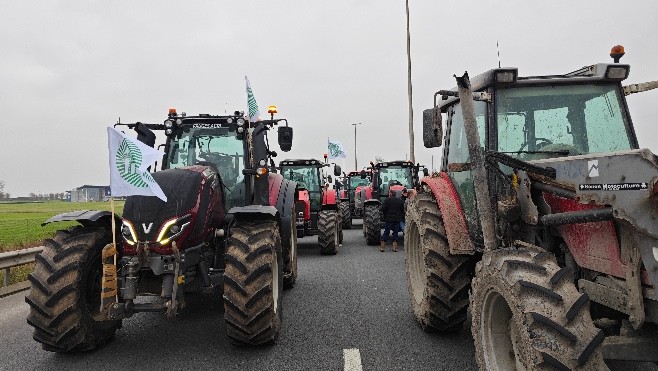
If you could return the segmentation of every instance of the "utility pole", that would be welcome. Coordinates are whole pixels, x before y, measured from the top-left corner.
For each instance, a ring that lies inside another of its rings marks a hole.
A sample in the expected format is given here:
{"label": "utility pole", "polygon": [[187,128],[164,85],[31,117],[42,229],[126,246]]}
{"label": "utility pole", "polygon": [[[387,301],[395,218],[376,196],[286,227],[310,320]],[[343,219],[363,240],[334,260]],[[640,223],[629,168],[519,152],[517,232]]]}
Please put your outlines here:
{"label": "utility pole", "polygon": [[358,171],[357,154],[357,125],[361,125],[363,123],[354,123],[350,125],[353,125],[354,127],[354,154],[355,158],[354,161],[355,171]]}
{"label": "utility pole", "polygon": [[407,48],[408,70],[408,98],[409,120],[409,130],[410,152],[410,159],[412,163],[415,163],[414,144],[413,117],[412,94],[411,67],[410,44],[410,38],[409,15],[409,0],[406,0],[406,11],[407,33]]}

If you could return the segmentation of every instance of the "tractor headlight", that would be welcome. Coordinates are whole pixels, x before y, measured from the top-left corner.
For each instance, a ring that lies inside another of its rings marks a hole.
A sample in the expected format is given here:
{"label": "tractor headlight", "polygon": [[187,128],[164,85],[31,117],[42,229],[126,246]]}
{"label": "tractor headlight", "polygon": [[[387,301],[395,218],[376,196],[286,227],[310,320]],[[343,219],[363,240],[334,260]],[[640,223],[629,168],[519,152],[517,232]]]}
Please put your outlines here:
{"label": "tractor headlight", "polygon": [[121,231],[123,239],[130,245],[134,245],[138,240],[134,228],[130,222],[125,220],[122,221],[122,226]]}
{"label": "tractor headlight", "polygon": [[166,120],[164,123],[165,128],[172,128],[173,126],[173,121],[169,120]]}
{"label": "tractor headlight", "polygon": [[245,124],[245,120],[241,118],[237,119],[237,122],[238,126],[243,126]]}
{"label": "tractor headlight", "polygon": [[191,214],[187,214],[179,218],[174,219],[170,220],[163,224],[157,237],[156,242],[158,242],[162,245],[166,245],[173,239],[179,236],[186,228],[190,224]]}

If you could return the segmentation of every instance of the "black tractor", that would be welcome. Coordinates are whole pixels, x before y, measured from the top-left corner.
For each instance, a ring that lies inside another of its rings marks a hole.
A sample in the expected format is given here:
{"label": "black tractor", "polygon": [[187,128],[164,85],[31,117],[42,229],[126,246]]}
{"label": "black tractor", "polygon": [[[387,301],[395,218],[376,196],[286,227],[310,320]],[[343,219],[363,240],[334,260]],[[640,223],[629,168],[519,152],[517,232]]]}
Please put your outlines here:
{"label": "black tractor", "polygon": [[58,231],[55,237],[44,242],[45,249],[36,259],[36,270],[30,275],[31,289],[25,300],[31,306],[27,322],[35,328],[33,336],[47,350],[57,352],[83,351],[99,347],[111,340],[124,319],[140,312],[162,312],[172,317],[186,306],[186,299],[201,293],[223,295],[225,324],[228,336],[236,345],[256,345],[275,342],[281,328],[282,287],[294,285],[297,274],[296,257],[295,208],[296,184],[267,169],[276,153],[268,148],[267,134],[277,123],[286,122],[278,130],[279,145],[284,152],[290,150],[292,143],[292,129],[284,118],[249,123],[241,112],[226,116],[203,115],[189,116],[171,111],[163,124],[120,124],[137,131],[137,139],[151,146],[155,144],[154,130],[162,132],[166,139],[161,170],[151,174],[167,197],[167,203],[153,196],[127,196],[122,217],[103,211],[69,213],[55,216],[45,223],[77,220],[81,225],[73,229]]}

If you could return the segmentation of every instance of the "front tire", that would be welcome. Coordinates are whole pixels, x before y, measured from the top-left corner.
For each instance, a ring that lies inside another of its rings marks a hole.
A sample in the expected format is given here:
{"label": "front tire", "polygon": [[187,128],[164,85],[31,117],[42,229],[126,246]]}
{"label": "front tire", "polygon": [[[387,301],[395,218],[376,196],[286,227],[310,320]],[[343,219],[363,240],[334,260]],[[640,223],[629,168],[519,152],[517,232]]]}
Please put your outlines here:
{"label": "front tire", "polygon": [[318,242],[320,246],[320,251],[322,255],[336,255],[340,239],[339,230],[339,223],[340,223],[338,214],[336,210],[324,210],[319,212],[318,217]]}
{"label": "front tire", "polygon": [[225,319],[228,337],[235,345],[258,345],[275,342],[281,330],[282,312],[281,306],[283,283],[281,240],[278,224],[274,221],[257,221],[253,222],[237,221],[231,229],[231,234],[228,240],[225,257],[226,265],[224,276],[224,299]]}
{"label": "front tire", "polygon": [[352,228],[352,219],[349,205],[348,201],[343,201],[338,204],[338,207],[342,217],[342,228],[346,230]]}
{"label": "front tire", "polygon": [[366,205],[364,208],[364,215],[363,219],[364,227],[364,233],[367,245],[379,245],[381,238],[381,230],[380,211],[378,205]]}
{"label": "front tire", "polygon": [[44,350],[56,352],[71,352],[91,350],[102,346],[111,341],[121,324],[120,320],[109,321],[103,320],[100,311],[100,299],[102,272],[101,252],[104,246],[112,242],[112,235],[108,229],[99,227],[80,227],[70,231],[57,231],[55,238],[44,240],[44,249],[36,258],[35,271],[28,276],[32,288],[24,300],[31,306],[27,321],[34,329],[33,338],[42,344]]}
{"label": "front tire", "polygon": [[529,370],[557,369],[562,370],[608,370],[603,360],[601,345],[604,339],[604,333],[593,325],[589,310],[589,300],[586,294],[580,294],[572,281],[568,269],[559,267],[553,256],[538,249],[510,248],[486,253],[477,265],[471,300],[472,324],[472,333],[475,341],[476,359],[481,369],[494,370],[524,369]]}
{"label": "front tire", "polygon": [[468,294],[471,279],[469,274],[472,267],[472,261],[470,256],[450,254],[448,242],[442,217],[435,199],[428,193],[420,193],[408,202],[406,217],[404,245],[408,288],[411,298],[411,304],[415,318],[425,331],[459,331],[466,320],[468,302]]}
{"label": "front tire", "polygon": [[284,261],[283,289],[288,289],[293,288],[296,282],[298,275],[297,252],[297,242],[296,219],[295,221],[296,214],[295,205],[293,205],[290,230],[290,235],[288,238],[290,239],[289,246],[286,250]]}

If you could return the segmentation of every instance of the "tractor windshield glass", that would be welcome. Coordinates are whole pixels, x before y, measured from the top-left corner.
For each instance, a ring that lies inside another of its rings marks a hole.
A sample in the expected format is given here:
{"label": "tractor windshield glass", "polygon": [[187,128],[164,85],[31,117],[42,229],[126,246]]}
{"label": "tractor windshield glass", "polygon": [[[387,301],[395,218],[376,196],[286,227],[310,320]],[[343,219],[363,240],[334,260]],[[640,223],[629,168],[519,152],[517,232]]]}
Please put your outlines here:
{"label": "tractor windshield glass", "polygon": [[350,189],[354,190],[355,189],[359,186],[365,186],[369,185],[369,181],[367,178],[363,179],[358,175],[354,176],[351,176],[349,181],[349,185]]}
{"label": "tractor windshield glass", "polygon": [[244,177],[242,173],[244,166],[244,150],[243,141],[237,138],[235,131],[231,131],[227,128],[192,128],[186,127],[170,140],[169,146],[168,163],[170,168],[177,168],[207,162],[214,164],[219,171],[222,181],[226,187],[226,198],[227,208],[235,206],[243,206],[245,199]]}
{"label": "tractor windshield glass", "polygon": [[594,153],[610,152],[631,149],[630,133],[626,114],[617,84],[606,85],[579,85],[520,87],[500,89],[496,91],[496,103],[498,134],[498,150],[526,160]]}
{"label": "tractor windshield glass", "polygon": [[388,196],[390,186],[395,185],[400,185],[411,189],[412,183],[412,177],[411,168],[409,167],[389,166],[391,167],[383,167],[379,169],[379,175],[381,182],[381,190],[380,194],[384,197]]}
{"label": "tractor windshield glass", "polygon": [[311,211],[315,211],[319,210],[322,202],[322,197],[319,171],[317,167],[299,166],[286,166],[281,168],[281,173],[285,178],[296,182],[299,188],[305,188],[309,193]]}

